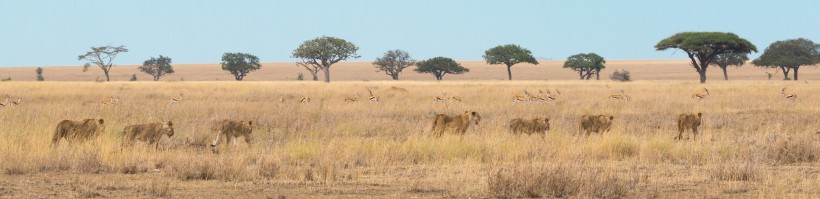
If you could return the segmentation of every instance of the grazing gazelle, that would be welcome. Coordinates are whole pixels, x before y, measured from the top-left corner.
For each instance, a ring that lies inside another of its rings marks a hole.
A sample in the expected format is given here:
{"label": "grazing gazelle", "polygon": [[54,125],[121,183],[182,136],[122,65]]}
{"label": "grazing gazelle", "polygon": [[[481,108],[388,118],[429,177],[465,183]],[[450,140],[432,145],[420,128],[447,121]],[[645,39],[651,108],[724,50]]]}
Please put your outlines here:
{"label": "grazing gazelle", "polygon": [[367,89],[369,93],[369,99],[370,103],[379,103],[379,97],[375,96],[372,91],[373,90]]}
{"label": "grazing gazelle", "polygon": [[357,92],[355,97],[346,97],[344,100],[345,102],[350,103],[356,102],[360,99],[361,95],[358,93]]}
{"label": "grazing gazelle", "polygon": [[301,98],[299,102],[305,104],[310,104],[311,100],[311,98],[309,97],[305,97]]}
{"label": "grazing gazelle", "polygon": [[616,94],[610,95],[610,99],[613,100],[624,100],[628,101],[631,100],[631,97],[625,94],[623,89],[620,90],[621,94]]}
{"label": "grazing gazelle", "polygon": [[182,93],[180,93],[179,97],[175,98],[172,98],[170,101],[172,104],[181,102],[183,99],[184,94]]}
{"label": "grazing gazelle", "polygon": [[701,93],[696,93],[692,95],[692,98],[695,99],[700,100],[705,98],[710,95],[710,93],[708,89],[704,88],[705,92],[706,92],[705,94]]}
{"label": "grazing gazelle", "polygon": [[462,98],[461,98],[457,96],[453,96],[449,99],[451,99],[451,101],[458,102],[462,102]]}
{"label": "grazing gazelle", "polygon": [[115,105],[119,103],[119,97],[113,97],[113,96],[101,101],[101,104],[104,105]]}
{"label": "grazing gazelle", "polygon": [[443,96],[436,96],[434,100],[434,102],[445,102],[445,100],[447,97],[447,92],[443,92],[442,95]]}
{"label": "grazing gazelle", "polygon": [[514,104],[518,102],[523,102],[528,101],[531,96],[525,89],[524,91],[524,96],[520,95],[514,95],[513,98],[513,104]]}
{"label": "grazing gazelle", "polygon": [[784,97],[789,100],[796,100],[797,98],[797,94],[791,93],[786,93],[786,88],[784,87],[781,91],[781,95]]}

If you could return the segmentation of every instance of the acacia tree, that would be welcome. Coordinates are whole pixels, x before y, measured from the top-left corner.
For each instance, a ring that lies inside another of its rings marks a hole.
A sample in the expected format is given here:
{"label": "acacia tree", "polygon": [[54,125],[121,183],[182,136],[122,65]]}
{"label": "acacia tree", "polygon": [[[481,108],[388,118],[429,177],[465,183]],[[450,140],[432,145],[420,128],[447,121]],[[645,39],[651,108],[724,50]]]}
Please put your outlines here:
{"label": "acacia tree", "polygon": [[293,51],[292,57],[301,59],[297,64],[304,67],[314,75],[314,80],[318,79],[315,74],[320,70],[324,71],[325,78],[325,82],[330,82],[330,67],[337,62],[351,58],[356,58],[361,57],[356,54],[358,48],[355,44],[339,38],[326,36],[322,36],[314,39],[303,42],[298,48]]}
{"label": "acacia tree", "polygon": [[399,80],[399,76],[403,69],[411,66],[416,64],[416,61],[412,59],[408,53],[402,50],[398,49],[396,50],[390,50],[385,53],[382,57],[376,59],[373,63],[377,69],[376,73],[377,72],[384,71],[386,75],[391,76],[393,80]]}
{"label": "acacia tree", "polygon": [[172,60],[171,58],[160,55],[156,58],[152,57],[144,62],[138,69],[142,72],[153,76],[154,81],[159,81],[162,75],[175,73],[171,64]]}
{"label": "acacia tree", "polygon": [[427,60],[418,62],[416,66],[418,67],[414,71],[421,73],[430,73],[438,80],[442,80],[444,75],[449,74],[462,74],[470,71],[469,69],[462,66],[451,58],[441,57],[436,57]]}
{"label": "acacia tree", "polygon": [[728,80],[727,67],[730,66],[741,67],[745,62],[749,60],[749,59],[746,54],[736,53],[726,53],[722,54],[716,55],[714,60],[711,65],[716,65],[722,69],[725,80]]}
{"label": "acacia tree", "polygon": [[793,80],[798,80],[798,70],[800,66],[809,65],[815,65],[820,63],[820,45],[815,43],[810,40],[802,38],[794,39],[774,42],[769,47],[768,46],[762,55],[753,61],[753,64],[760,67],[779,68],[784,72],[784,79],[788,79],[788,72],[793,69],[794,75]]}
{"label": "acacia tree", "polygon": [[700,83],[706,83],[706,72],[709,65],[714,61],[716,56],[722,54],[727,53],[748,54],[752,52],[757,52],[756,46],[747,40],[740,37],[732,33],[714,32],[681,32],[662,40],[655,45],[656,50],[661,51],[674,48],[680,49],[686,52],[691,61],[690,65],[697,71],[700,76]]}
{"label": "acacia tree", "polygon": [[44,81],[43,70],[43,68],[41,67],[39,67],[35,70],[36,74],[37,81]]}
{"label": "acacia tree", "polygon": [[484,58],[488,64],[502,64],[506,65],[508,74],[508,80],[512,80],[511,73],[511,67],[516,64],[521,63],[528,63],[536,65],[538,64],[537,60],[532,56],[530,51],[517,45],[513,44],[508,44],[506,45],[500,45],[492,48],[485,51]]}
{"label": "acacia tree", "polygon": [[119,53],[129,52],[125,46],[122,45],[117,47],[110,46],[90,47],[92,49],[84,54],[78,56],[78,60],[86,60],[88,63],[84,64],[83,71],[87,71],[92,64],[102,69],[106,77],[106,81],[110,81],[109,73],[113,65],[113,61]]}
{"label": "acacia tree", "polygon": [[581,80],[585,79],[589,80],[594,73],[596,76],[596,80],[600,80],[599,75],[600,71],[605,68],[605,64],[606,62],[604,58],[594,53],[582,53],[570,56],[569,56],[564,63],[563,68],[569,68],[579,73],[580,78]]}
{"label": "acacia tree", "polygon": [[236,81],[242,81],[245,76],[249,73],[253,71],[257,70],[261,68],[258,57],[251,54],[243,53],[224,53],[222,59],[221,65],[223,70],[229,71],[235,77]]}

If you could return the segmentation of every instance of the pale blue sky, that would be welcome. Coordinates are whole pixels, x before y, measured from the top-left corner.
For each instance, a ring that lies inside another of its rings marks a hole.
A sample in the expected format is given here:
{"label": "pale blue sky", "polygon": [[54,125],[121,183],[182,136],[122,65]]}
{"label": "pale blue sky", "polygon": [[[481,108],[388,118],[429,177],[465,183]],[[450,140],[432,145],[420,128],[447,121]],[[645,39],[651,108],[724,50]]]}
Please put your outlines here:
{"label": "pale blue sky", "polygon": [[733,32],[757,45],[761,51],[773,41],[802,37],[820,42],[820,0],[739,1],[696,0],[692,1],[618,0],[604,1],[578,0],[568,1],[524,0],[494,1],[419,0],[407,1],[376,0],[280,1],[245,0],[220,1],[202,0],[135,0],[129,1],[93,0],[3,0],[0,4],[0,66],[28,66],[83,65],[76,58],[91,46],[108,45],[125,45],[131,50],[116,59],[116,64],[138,64],[152,56],[163,55],[172,57],[175,63],[218,63],[223,52],[245,52],[255,54],[264,62],[292,62],[291,52],[303,41],[324,35],[339,37],[359,45],[360,61],[370,61],[391,49],[404,49],[417,59],[445,56],[460,60],[480,60],[484,50],[502,44],[514,43],[529,49],[539,58],[564,59],[570,55],[583,52],[595,52],[609,59],[686,59],[680,51],[654,51],[653,46],[660,40],[681,31],[710,31]]}

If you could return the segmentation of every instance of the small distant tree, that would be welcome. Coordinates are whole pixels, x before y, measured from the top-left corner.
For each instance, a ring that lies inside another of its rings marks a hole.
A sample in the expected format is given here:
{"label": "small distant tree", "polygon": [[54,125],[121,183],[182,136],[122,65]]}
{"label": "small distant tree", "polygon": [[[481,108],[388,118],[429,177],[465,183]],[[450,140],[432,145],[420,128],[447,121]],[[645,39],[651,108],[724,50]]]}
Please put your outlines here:
{"label": "small distant tree", "polygon": [[789,78],[788,74],[793,68],[794,76],[793,80],[798,80],[798,70],[801,66],[810,65],[815,65],[820,63],[820,44],[817,44],[810,40],[802,38],[793,39],[775,42],[765,49],[764,53],[759,57],[753,61],[753,64],[759,67],[776,68],[780,68],[784,74],[784,79],[788,80]]}
{"label": "small distant tree", "polygon": [[470,71],[468,69],[462,66],[451,58],[441,57],[437,57],[422,61],[417,63],[417,68],[413,70],[420,73],[430,73],[438,80],[442,80],[444,75],[449,74],[462,74]]}
{"label": "small distant tree", "polygon": [[249,73],[261,68],[258,57],[250,54],[244,53],[224,53],[222,59],[221,65],[223,70],[229,71],[234,76],[236,81],[242,81],[245,76]]}
{"label": "small distant tree", "polygon": [[154,81],[159,81],[162,75],[175,73],[171,64],[173,59],[160,55],[156,58],[152,57],[144,62],[143,65],[138,68],[140,71],[148,74],[153,76]]}
{"label": "small distant tree", "polygon": [[131,79],[130,77],[130,81],[137,81],[138,80],[136,74],[132,74]]}
{"label": "small distant tree", "polygon": [[711,64],[716,65],[722,69],[725,80],[728,80],[727,67],[730,66],[740,67],[745,64],[745,62],[749,60],[749,59],[745,53],[723,53],[725,54],[720,54],[715,56],[714,60]]}
{"label": "small distant tree", "polygon": [[596,79],[600,81],[599,75],[600,71],[605,68],[605,64],[606,62],[604,58],[594,53],[582,53],[570,56],[569,56],[564,63],[563,68],[568,68],[578,72],[581,80],[585,79],[589,80],[593,74],[596,75]]}
{"label": "small distant tree", "polygon": [[296,80],[301,81],[305,80],[304,79],[304,74],[302,73],[298,73]]}
{"label": "small distant tree", "polygon": [[747,40],[740,37],[732,33],[714,32],[681,32],[662,40],[655,45],[656,50],[661,51],[674,48],[683,50],[687,54],[691,61],[690,65],[697,71],[700,77],[700,83],[706,83],[706,72],[708,67],[714,60],[717,55],[727,53],[748,54],[752,52],[757,52],[756,46]]}
{"label": "small distant tree", "polygon": [[36,74],[37,81],[44,81],[43,72],[43,68],[41,67],[39,67],[35,70]]}
{"label": "small distant tree", "polygon": [[78,56],[78,60],[86,60],[87,62],[83,68],[83,72],[87,71],[90,66],[93,65],[97,66],[102,69],[106,77],[106,81],[110,81],[109,73],[113,65],[113,61],[119,53],[129,52],[125,46],[112,47],[114,46],[101,46],[99,47],[91,47],[91,50],[83,54]]}
{"label": "small distant tree", "polygon": [[486,50],[483,57],[488,64],[503,64],[506,66],[508,74],[508,80],[512,80],[511,73],[511,67],[516,64],[521,63],[528,63],[536,65],[538,64],[538,61],[532,56],[530,51],[517,45],[513,44],[508,44],[506,45],[500,45],[490,49]]}
{"label": "small distant tree", "polygon": [[373,63],[377,69],[376,73],[377,72],[384,71],[386,75],[391,76],[393,80],[399,80],[399,76],[403,69],[411,66],[416,64],[416,61],[412,59],[408,53],[402,50],[398,49],[396,50],[390,50],[385,53],[382,57],[376,59]]}
{"label": "small distant tree", "polygon": [[321,69],[325,75],[325,82],[330,82],[330,67],[334,64],[340,61],[346,60],[350,58],[356,58],[361,57],[356,54],[358,48],[355,44],[339,38],[326,36],[322,36],[314,39],[303,42],[298,48],[293,51],[292,57],[302,59],[297,64],[304,67],[313,74],[314,80],[318,80],[316,73]]}
{"label": "small distant tree", "polygon": [[624,82],[631,81],[631,76],[629,71],[625,70],[616,70],[610,75],[610,79],[614,81],[619,81]]}

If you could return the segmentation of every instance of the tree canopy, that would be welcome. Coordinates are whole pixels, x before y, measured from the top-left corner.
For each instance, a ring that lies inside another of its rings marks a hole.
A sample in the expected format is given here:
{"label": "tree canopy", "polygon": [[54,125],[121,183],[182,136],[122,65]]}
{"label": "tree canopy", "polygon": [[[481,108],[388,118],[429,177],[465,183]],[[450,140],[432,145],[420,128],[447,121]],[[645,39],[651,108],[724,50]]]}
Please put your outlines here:
{"label": "tree canopy", "polygon": [[260,69],[261,65],[258,58],[254,55],[245,53],[223,53],[221,65],[223,70],[229,71],[234,76],[237,81],[242,81],[245,76],[249,73],[256,70]]}
{"label": "tree canopy", "polygon": [[376,73],[382,71],[387,75],[391,76],[393,80],[399,80],[399,76],[403,69],[411,66],[416,64],[416,61],[412,59],[408,53],[402,50],[398,49],[396,50],[390,50],[385,53],[382,57],[376,59],[373,63],[377,69]]}
{"label": "tree canopy", "polygon": [[747,40],[740,37],[732,33],[714,32],[681,32],[662,40],[655,45],[656,50],[661,51],[674,48],[682,50],[686,52],[691,61],[691,66],[697,71],[700,76],[700,82],[705,84],[706,78],[706,72],[708,67],[714,60],[717,55],[727,53],[748,54],[752,52],[757,52],[756,46]]}
{"label": "tree canopy", "polygon": [[767,47],[762,55],[753,61],[753,64],[760,67],[767,67],[774,68],[779,67],[783,72],[785,77],[788,78],[789,70],[794,70],[794,80],[798,80],[798,70],[800,66],[820,64],[820,45],[810,40],[802,38],[793,39],[774,42],[768,47]]}
{"label": "tree canopy", "polygon": [[171,64],[173,59],[164,56],[160,54],[158,58],[152,57],[144,62],[138,69],[143,72],[152,76],[155,81],[159,81],[162,75],[175,73]]}
{"label": "tree canopy", "polygon": [[124,46],[119,46],[115,47],[106,45],[108,46],[90,47],[92,49],[84,54],[78,56],[78,60],[83,60],[87,61],[83,68],[84,73],[91,65],[97,66],[104,72],[107,81],[111,81],[110,80],[109,72],[113,66],[113,61],[117,56],[120,53],[128,52],[128,49]]}
{"label": "tree canopy", "polygon": [[416,66],[418,67],[414,71],[421,73],[430,73],[438,80],[442,80],[444,75],[449,74],[462,74],[470,71],[469,69],[462,66],[454,60],[450,58],[442,57],[436,57],[427,60],[418,62]]}
{"label": "tree canopy", "polygon": [[318,70],[322,70],[325,75],[325,82],[330,82],[330,67],[337,62],[351,58],[360,58],[357,54],[358,48],[355,44],[339,38],[326,36],[322,36],[314,39],[303,42],[298,48],[293,51],[292,57],[301,59],[297,64],[304,67],[314,75],[314,80],[317,80],[316,73]]}
{"label": "tree canopy", "polygon": [[580,53],[568,57],[564,63],[563,68],[568,68],[573,70],[579,73],[580,79],[590,79],[593,74],[595,74],[597,79],[599,79],[599,74],[601,70],[605,68],[605,64],[606,62],[604,58],[600,56],[595,53]]}
{"label": "tree canopy", "polygon": [[727,67],[732,66],[741,67],[745,62],[749,60],[749,59],[746,54],[740,53],[726,53],[722,54],[716,55],[714,60],[711,65],[716,65],[722,69],[725,81],[726,80],[728,80]]}
{"label": "tree canopy", "polygon": [[513,44],[509,44],[505,45],[500,45],[492,48],[485,51],[484,58],[488,64],[504,64],[507,68],[508,76],[508,80],[512,80],[511,73],[511,66],[520,63],[528,63],[536,65],[538,64],[538,61],[532,56],[530,51],[517,45]]}

